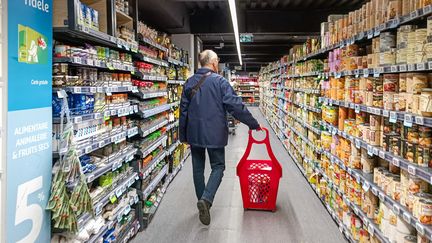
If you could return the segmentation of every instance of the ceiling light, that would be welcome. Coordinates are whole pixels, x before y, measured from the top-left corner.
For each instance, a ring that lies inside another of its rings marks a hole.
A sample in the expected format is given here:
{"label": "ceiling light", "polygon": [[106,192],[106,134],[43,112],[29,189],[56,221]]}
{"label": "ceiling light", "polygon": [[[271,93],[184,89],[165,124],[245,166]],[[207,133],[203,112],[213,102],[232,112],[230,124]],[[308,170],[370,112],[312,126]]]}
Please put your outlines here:
{"label": "ceiling light", "polygon": [[236,5],[235,0],[228,0],[231,16],[235,38],[238,56],[240,64],[241,66],[242,64],[242,60],[240,47],[239,32],[238,27],[238,23],[236,9]]}

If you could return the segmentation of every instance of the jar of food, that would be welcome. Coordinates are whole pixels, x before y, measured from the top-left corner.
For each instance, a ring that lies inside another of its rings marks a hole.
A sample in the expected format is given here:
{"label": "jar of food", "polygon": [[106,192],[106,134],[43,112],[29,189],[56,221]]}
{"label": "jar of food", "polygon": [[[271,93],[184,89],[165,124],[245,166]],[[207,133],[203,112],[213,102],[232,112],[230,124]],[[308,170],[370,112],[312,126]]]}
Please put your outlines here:
{"label": "jar of food", "polygon": [[421,199],[419,202],[419,210],[418,212],[419,220],[422,224],[431,225],[432,223],[432,200],[426,199]]}
{"label": "jar of food", "polygon": [[418,143],[419,141],[419,131],[418,126],[414,125],[412,127],[408,127],[404,126],[403,131],[403,139],[407,139],[408,142],[413,143]]}
{"label": "jar of food", "polygon": [[402,139],[399,137],[395,137],[391,138],[391,151],[394,155],[399,156],[401,155]]}
{"label": "jar of food", "polygon": [[421,192],[426,192],[428,188],[428,183],[418,177],[413,175],[409,175],[408,180],[408,192],[412,194],[418,193]]}
{"label": "jar of food", "polygon": [[417,150],[418,152],[418,144],[411,143],[407,142],[406,144],[406,148],[404,148],[404,158],[411,162],[412,163],[414,163],[418,161]]}

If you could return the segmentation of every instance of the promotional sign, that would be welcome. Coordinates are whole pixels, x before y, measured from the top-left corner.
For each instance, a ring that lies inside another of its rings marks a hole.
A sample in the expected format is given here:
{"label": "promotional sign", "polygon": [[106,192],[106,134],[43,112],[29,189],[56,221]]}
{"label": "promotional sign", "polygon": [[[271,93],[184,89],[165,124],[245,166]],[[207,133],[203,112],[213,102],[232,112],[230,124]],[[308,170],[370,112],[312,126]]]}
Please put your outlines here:
{"label": "promotional sign", "polygon": [[50,215],[46,208],[49,197],[52,163],[52,113],[51,109],[52,91],[52,0],[8,0],[8,27],[7,32],[8,38],[8,76],[7,151],[6,181],[7,185],[6,200],[6,242],[18,242],[22,243],[37,242],[50,242]]}

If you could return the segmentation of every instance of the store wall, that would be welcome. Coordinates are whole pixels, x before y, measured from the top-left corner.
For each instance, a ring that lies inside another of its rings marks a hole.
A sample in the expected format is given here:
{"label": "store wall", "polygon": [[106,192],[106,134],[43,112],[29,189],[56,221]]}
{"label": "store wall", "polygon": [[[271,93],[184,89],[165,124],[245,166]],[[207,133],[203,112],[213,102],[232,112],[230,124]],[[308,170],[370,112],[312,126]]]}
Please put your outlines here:
{"label": "store wall", "polygon": [[189,53],[189,59],[190,73],[193,74],[194,73],[195,61],[195,50],[194,45],[195,47],[194,35],[190,34],[174,34],[173,36],[172,34],[172,39],[173,43],[183,49],[188,51]]}

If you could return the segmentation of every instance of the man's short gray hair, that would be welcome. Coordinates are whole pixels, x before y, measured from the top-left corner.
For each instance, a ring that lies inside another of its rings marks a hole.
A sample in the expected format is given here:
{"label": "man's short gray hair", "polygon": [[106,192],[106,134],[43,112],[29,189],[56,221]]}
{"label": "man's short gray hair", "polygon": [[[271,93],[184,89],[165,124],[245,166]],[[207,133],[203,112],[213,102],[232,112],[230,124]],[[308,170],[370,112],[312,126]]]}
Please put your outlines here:
{"label": "man's short gray hair", "polygon": [[218,58],[217,54],[214,51],[210,50],[205,50],[199,54],[199,60],[201,67],[203,67],[211,63],[213,63],[211,62],[218,59]]}

